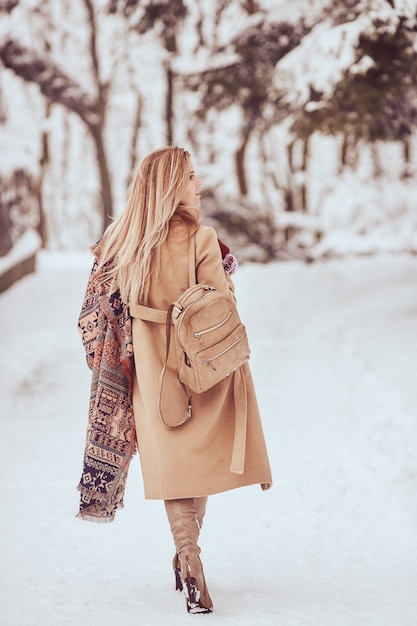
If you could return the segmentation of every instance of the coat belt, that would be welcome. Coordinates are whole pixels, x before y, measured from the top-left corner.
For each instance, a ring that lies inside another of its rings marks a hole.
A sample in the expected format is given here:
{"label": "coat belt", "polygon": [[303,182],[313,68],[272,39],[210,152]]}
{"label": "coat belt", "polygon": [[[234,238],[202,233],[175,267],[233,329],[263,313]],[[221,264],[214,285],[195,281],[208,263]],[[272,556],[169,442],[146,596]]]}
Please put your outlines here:
{"label": "coat belt", "polygon": [[244,469],[246,443],[247,421],[247,393],[246,382],[243,370],[243,365],[234,372],[234,390],[235,412],[235,430],[231,464],[230,471],[237,474],[244,474]]}
{"label": "coat belt", "polygon": [[142,305],[137,304],[129,306],[130,314],[133,317],[141,319],[147,321],[149,321],[166,324],[167,311],[156,309]]}

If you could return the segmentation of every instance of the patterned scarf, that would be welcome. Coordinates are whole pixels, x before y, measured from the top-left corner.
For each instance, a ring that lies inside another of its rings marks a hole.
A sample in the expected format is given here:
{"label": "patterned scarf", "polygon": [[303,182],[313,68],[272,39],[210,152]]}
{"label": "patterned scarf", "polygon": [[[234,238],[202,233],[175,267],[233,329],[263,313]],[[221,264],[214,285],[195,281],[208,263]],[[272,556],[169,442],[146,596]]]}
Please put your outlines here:
{"label": "patterned scarf", "polygon": [[89,279],[78,323],[88,365],[92,371],[92,378],[86,441],[84,453],[82,476],[78,486],[80,493],[80,507],[77,517],[90,521],[103,522],[113,522],[116,511],[123,507],[123,498],[130,461],[136,450],[135,426],[132,403],[133,363],[132,325],[127,306],[122,303],[119,291],[111,288],[112,281],[100,283],[96,270],[100,252],[99,244],[90,248],[96,257]]}

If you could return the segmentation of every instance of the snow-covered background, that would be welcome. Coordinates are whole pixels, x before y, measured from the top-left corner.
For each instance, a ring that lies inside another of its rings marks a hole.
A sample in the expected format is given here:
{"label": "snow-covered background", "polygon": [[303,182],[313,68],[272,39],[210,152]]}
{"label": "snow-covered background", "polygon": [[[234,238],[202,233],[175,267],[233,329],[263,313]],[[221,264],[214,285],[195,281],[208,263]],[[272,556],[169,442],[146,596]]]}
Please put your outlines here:
{"label": "snow-covered background", "polygon": [[[244,260],[335,257],[390,251],[417,252],[417,177],[416,107],[417,69],[416,0],[315,0],[203,1],[177,0],[165,4],[122,0],[77,0],[73,2],[22,0],[0,4],[3,25],[0,31],[0,57],[5,65],[0,75],[0,183],[12,189],[12,174],[21,168],[31,180],[32,191],[40,191],[47,249],[84,249],[102,234],[104,197],[107,212],[119,215],[124,206],[127,186],[136,162],[152,149],[171,142],[189,148],[203,182],[207,210],[218,228],[227,223],[224,234]],[[35,227],[38,216],[34,206],[30,225]]]}
{"label": "snow-covered background", "polygon": [[87,254],[41,253],[37,273],[25,278],[0,296],[2,401],[0,459],[3,490],[0,522],[1,626],[45,626],[89,624],[93,626],[183,624],[201,619],[217,625],[314,626],[415,626],[417,611],[417,520],[416,405],[417,267],[415,259],[405,255],[304,264],[298,262],[240,267],[235,279],[242,317],[248,325],[252,348],[252,368],[259,399],[275,484],[267,493],[255,486],[211,497],[200,543],[215,612],[209,617],[187,616],[182,596],[175,592],[171,564],[173,545],[162,502],[144,500],[138,458],[133,460],[127,486],[126,505],[111,525],[92,524],[75,519],[79,499],[75,487],[80,477],[89,393],[89,373],[75,325],[91,261]]}
{"label": "snow-covered background", "polygon": [[[37,270],[0,294],[0,343],[1,409],[0,466],[4,494],[0,509],[0,626],[181,625],[200,618],[224,626],[417,626],[417,259],[417,146],[415,130],[395,140],[396,115],[386,117],[386,139],[343,144],[344,130],[329,135],[317,130],[306,140],[298,125],[332,103],[335,88],[376,67],[359,43],[400,33],[412,43],[398,62],[398,73],[410,61],[404,84],[417,84],[416,0],[332,0],[186,1],[188,16],[173,27],[167,16],[181,1],[167,3],[166,19],[138,34],[138,21],[147,2],[109,0],[11,0],[1,3],[0,57],[4,60],[7,39],[22,47],[7,57],[17,70],[0,68],[0,211],[11,206],[13,248],[0,259],[0,276],[39,248],[38,222],[43,216],[47,248],[39,253]],[[89,524],[75,519],[88,407],[90,378],[76,326],[91,261],[87,247],[102,234],[102,191],[89,120],[100,120],[115,215],[122,210],[131,167],[143,154],[168,142],[168,120],[165,115],[168,70],[175,73],[171,115],[173,142],[190,149],[207,194],[202,206],[205,220],[216,224],[242,263],[235,277],[241,314],[248,327],[252,349],[252,365],[274,477],[274,489],[264,493],[256,486],[211,497],[201,540],[205,570],[216,611],[209,617],[186,616],[183,597],[175,593],[171,568],[173,545],[162,502],[144,501],[138,457],[131,464],[124,509],[110,525]],[[244,161],[247,191],[244,195],[234,164],[249,128]],[[413,124],[415,91],[396,107],[405,113],[402,122]],[[275,45],[284,49],[292,37],[294,46],[269,67]],[[191,89],[184,78],[205,70],[205,79]],[[251,109],[252,83],[261,89],[260,104]],[[88,109],[99,96],[104,98],[105,115]],[[261,264],[242,262],[265,257],[290,261]],[[68,105],[67,95],[82,109],[86,121]],[[47,66],[34,83],[27,78],[36,74],[41,62]],[[199,113],[204,98],[217,102]],[[221,89],[223,78],[236,95]],[[249,55],[242,44],[257,43]],[[243,86],[227,82],[236,74]],[[225,211],[215,222],[212,209]],[[93,45],[98,53],[98,67],[94,67]]]}

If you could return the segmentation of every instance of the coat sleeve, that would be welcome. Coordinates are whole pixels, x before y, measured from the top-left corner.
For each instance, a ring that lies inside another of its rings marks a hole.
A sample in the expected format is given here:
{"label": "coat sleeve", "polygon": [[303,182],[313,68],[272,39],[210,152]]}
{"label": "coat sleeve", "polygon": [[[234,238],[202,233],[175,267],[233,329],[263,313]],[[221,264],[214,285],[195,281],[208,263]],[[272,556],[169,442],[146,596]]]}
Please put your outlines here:
{"label": "coat sleeve", "polygon": [[217,289],[234,300],[234,285],[230,275],[225,272],[222,262],[222,253],[219,244],[216,232],[212,227],[206,226],[200,226],[196,234],[196,271],[198,284],[207,284]]}

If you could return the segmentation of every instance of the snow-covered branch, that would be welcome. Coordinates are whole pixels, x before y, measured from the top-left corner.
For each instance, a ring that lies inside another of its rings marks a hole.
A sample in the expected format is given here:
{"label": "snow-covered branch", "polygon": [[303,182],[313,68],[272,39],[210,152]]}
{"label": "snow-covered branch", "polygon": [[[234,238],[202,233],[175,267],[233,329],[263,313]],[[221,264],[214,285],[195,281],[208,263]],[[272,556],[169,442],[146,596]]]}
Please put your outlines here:
{"label": "snow-covered branch", "polygon": [[55,65],[47,60],[40,58],[37,53],[24,47],[17,42],[10,39],[0,46],[0,57],[5,67],[10,69],[25,81],[36,83],[39,87],[41,93],[55,103],[59,103],[80,116],[87,125],[92,125],[99,122],[99,117],[97,106],[78,84]]}

